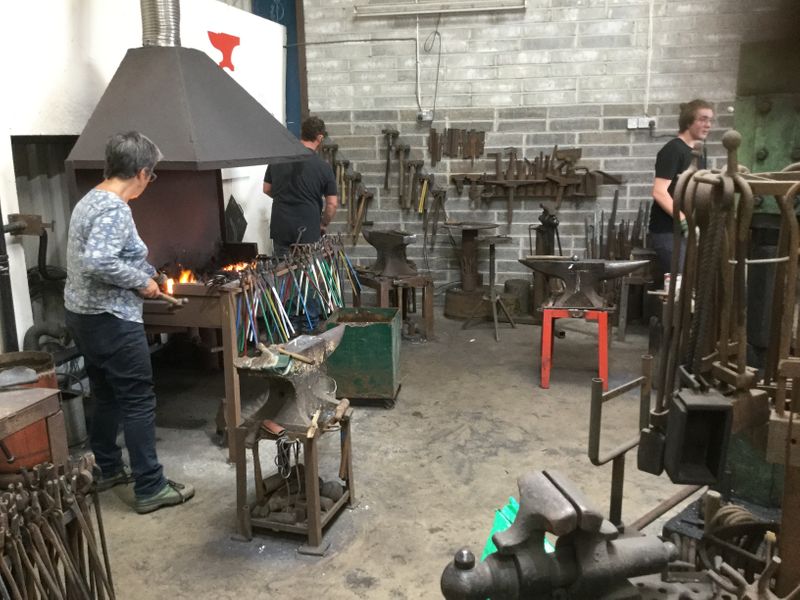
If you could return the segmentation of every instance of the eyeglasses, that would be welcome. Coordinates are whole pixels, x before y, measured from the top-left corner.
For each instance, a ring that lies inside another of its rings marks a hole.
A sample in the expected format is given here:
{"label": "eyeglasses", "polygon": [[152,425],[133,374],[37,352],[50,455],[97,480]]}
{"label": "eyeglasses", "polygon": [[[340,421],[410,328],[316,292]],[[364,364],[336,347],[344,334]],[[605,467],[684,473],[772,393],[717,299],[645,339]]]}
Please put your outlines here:
{"label": "eyeglasses", "polygon": [[150,183],[154,182],[157,178],[157,176],[154,172],[150,172],[148,178],[148,182]]}

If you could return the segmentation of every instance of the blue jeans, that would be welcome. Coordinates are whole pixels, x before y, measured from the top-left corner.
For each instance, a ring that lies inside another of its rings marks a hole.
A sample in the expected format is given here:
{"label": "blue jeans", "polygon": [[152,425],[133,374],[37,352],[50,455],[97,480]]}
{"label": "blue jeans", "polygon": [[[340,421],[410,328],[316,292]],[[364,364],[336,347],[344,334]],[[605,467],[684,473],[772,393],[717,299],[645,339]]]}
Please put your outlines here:
{"label": "blue jeans", "polygon": [[[649,245],[651,249],[655,251],[656,255],[657,268],[659,272],[658,275],[662,278],[665,273],[670,273],[672,268],[671,264],[673,249],[673,233],[649,233]],[[679,262],[679,273],[682,273],[684,269],[686,246],[686,238],[681,239]],[[661,283],[657,280],[656,284]]]}
{"label": "blue jeans", "polygon": [[145,497],[160,491],[166,483],[162,466],[157,459],[155,443],[155,413],[156,401],[149,350],[143,324],[122,320],[108,313],[85,315],[65,311],[67,324],[84,358],[94,400],[94,410],[90,433],[90,445],[104,478],[118,473],[123,467],[122,452],[116,441],[121,423],[135,483],[134,490],[137,497]]}
{"label": "blue jeans", "polygon": [[[310,333],[318,327],[321,310],[317,296],[310,289],[305,307],[305,315],[300,315],[290,314],[290,320],[297,334],[304,333]],[[289,245],[285,245],[273,239],[273,255],[277,257],[284,257],[291,255],[291,250]],[[309,321],[311,322],[310,328]]]}

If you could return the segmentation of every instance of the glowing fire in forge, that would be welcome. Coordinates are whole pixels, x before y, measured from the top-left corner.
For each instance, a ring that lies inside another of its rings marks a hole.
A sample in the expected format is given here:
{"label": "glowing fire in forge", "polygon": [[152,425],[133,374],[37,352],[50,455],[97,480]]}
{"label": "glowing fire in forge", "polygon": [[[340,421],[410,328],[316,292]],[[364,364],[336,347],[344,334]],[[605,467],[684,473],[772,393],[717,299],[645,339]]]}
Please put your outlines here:
{"label": "glowing fire in forge", "polygon": [[[194,283],[198,281],[194,273],[190,270],[182,269],[178,277],[178,283]],[[175,279],[169,277],[166,281],[166,293],[170,295],[174,295],[174,291]]]}
{"label": "glowing fire in forge", "polygon": [[248,268],[251,264],[247,262],[240,262],[238,263],[231,264],[223,267],[222,270],[226,272],[238,272]]}
{"label": "glowing fire in forge", "polygon": [[[177,278],[177,283],[183,284],[188,283],[197,283],[199,280],[193,271],[185,269],[181,269],[180,273]],[[225,272],[238,272],[250,267],[252,263],[246,262],[240,262],[224,266],[221,270]],[[174,295],[174,287],[176,280],[173,278],[167,278],[165,285],[165,290],[167,294]]]}

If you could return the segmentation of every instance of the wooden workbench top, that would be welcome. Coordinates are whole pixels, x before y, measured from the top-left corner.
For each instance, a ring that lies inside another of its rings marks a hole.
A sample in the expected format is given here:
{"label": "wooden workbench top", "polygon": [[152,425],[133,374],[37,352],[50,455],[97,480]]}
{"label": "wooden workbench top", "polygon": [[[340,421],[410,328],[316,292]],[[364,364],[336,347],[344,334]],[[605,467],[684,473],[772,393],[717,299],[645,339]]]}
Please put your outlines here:
{"label": "wooden workbench top", "polygon": [[42,388],[28,388],[16,390],[0,392],[0,440],[35,422],[48,417],[59,410],[59,393],[58,389]]}

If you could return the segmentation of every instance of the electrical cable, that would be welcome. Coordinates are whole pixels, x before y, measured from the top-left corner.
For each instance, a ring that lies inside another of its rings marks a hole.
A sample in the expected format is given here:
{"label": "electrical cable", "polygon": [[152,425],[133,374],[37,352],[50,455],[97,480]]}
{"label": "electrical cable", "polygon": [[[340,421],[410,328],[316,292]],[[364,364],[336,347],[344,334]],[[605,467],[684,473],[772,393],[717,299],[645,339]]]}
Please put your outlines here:
{"label": "electrical cable", "polygon": [[654,15],[654,0],[649,0],[648,13],[648,27],[647,50],[646,73],[646,78],[644,102],[644,114],[648,116],[652,67],[653,45]]}
{"label": "electrical cable", "polygon": [[431,118],[432,124],[435,120],[436,108],[436,104],[438,93],[438,86],[442,53],[442,37],[439,31],[439,27],[441,20],[441,12],[437,18],[437,19],[434,31],[428,36],[423,44],[423,51],[426,53],[430,53],[437,38],[439,43],[434,91]]}

